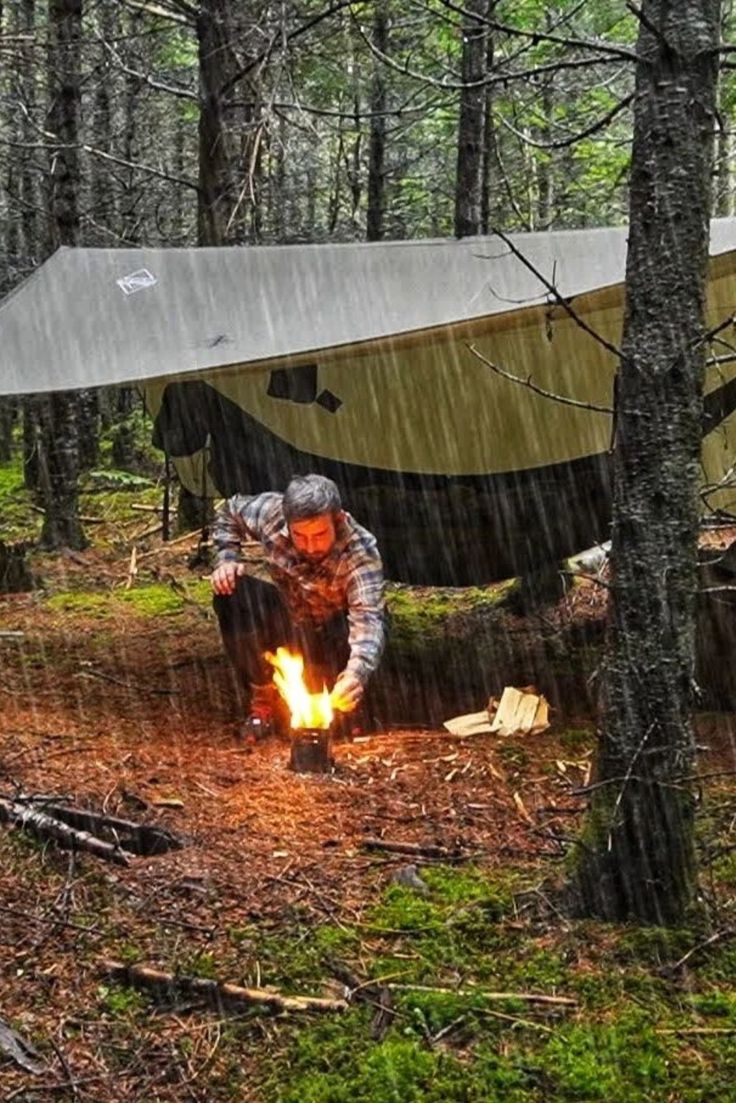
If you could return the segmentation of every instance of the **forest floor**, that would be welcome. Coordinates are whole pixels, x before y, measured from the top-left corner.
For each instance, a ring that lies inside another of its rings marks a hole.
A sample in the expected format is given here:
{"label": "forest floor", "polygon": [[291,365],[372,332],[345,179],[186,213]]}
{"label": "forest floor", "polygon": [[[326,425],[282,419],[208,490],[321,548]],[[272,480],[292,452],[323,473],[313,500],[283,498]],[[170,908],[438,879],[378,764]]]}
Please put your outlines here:
{"label": "forest floor", "polygon": [[[690,926],[675,930],[603,924],[566,916],[559,894],[583,815],[595,736],[587,709],[555,711],[549,731],[533,736],[455,738],[434,723],[419,728],[402,725],[334,744],[335,768],[329,776],[296,775],[288,769],[288,743],[274,738],[248,746],[239,738],[241,711],[219,643],[202,571],[186,566],[195,539],[168,548],[145,540],[133,574],[129,540],[100,538],[83,553],[32,557],[43,588],[0,598],[0,797],[43,794],[90,810],[167,828],[182,846],[116,866],[84,851],[66,852],[17,828],[0,827],[0,1019],[36,1048],[12,1057],[0,1028],[0,1096],[4,1101],[324,1103],[494,1103],[736,1101],[736,787],[736,718],[722,713],[699,716],[701,902]],[[213,1008],[184,986],[148,991],[110,978],[107,961],[290,994],[326,997],[337,1005],[321,1014],[218,1000]],[[600,609],[599,592],[582,586],[573,600],[580,618]],[[568,596],[545,614],[549,623],[575,614]],[[464,702],[468,713],[485,704],[476,698]]]}

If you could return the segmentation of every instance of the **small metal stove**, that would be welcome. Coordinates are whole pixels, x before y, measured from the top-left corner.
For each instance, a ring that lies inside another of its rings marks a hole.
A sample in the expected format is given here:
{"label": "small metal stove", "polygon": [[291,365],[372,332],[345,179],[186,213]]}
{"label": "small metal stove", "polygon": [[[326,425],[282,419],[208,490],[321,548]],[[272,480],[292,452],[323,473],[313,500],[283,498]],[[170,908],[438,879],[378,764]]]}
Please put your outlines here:
{"label": "small metal stove", "polygon": [[292,732],[291,752],[289,764],[289,768],[300,773],[330,773],[334,764],[331,752],[332,746],[332,737],[330,729],[300,728]]}

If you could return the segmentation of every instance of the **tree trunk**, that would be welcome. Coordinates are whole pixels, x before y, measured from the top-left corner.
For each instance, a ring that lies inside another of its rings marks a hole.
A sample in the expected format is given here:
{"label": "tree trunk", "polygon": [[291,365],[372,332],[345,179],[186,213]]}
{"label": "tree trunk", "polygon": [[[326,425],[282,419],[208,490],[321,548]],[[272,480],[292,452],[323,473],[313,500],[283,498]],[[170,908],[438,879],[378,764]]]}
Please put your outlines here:
{"label": "tree trunk", "polygon": [[[723,217],[732,217],[734,213],[734,198],[733,194],[731,161],[733,153],[733,128],[731,102],[732,89],[730,80],[725,74],[719,85],[719,94],[716,161],[716,190],[714,200],[714,214]],[[731,0],[723,0],[721,36],[727,42],[731,26],[733,4]]]}
{"label": "tree trunk", "polygon": [[[79,234],[79,214],[78,201],[80,186],[78,143],[81,94],[80,49],[82,30],[82,0],[49,0],[49,105],[47,127],[52,136],[48,182],[49,252],[61,245],[76,245]],[[79,464],[77,418],[78,396],[67,394],[52,394],[39,399],[39,488],[45,513],[40,542],[49,549],[67,546],[78,549],[85,546],[86,542],[78,517],[78,488]]]}
{"label": "tree trunk", "polygon": [[224,118],[225,104],[223,89],[233,67],[233,56],[229,30],[231,22],[230,0],[208,0],[202,3],[196,19],[199,69],[199,181],[198,204],[198,245],[203,246],[219,246],[227,243],[229,223],[234,210],[235,188],[232,173],[232,160]]}
{"label": "tree trunk", "polygon": [[79,519],[77,482],[79,473],[78,444],[76,421],[76,396],[65,393],[55,393],[39,397],[37,404],[39,416],[39,489],[45,512],[41,536],[41,546],[50,549],[70,548],[81,549],[88,545]]}
{"label": "tree trunk", "polygon": [[[94,92],[92,114],[93,130],[92,141],[95,147],[105,153],[113,153],[113,99],[115,92],[106,44],[115,38],[115,22],[112,6],[101,5],[97,17],[100,23],[99,33],[102,40],[97,50],[96,85]],[[100,158],[93,157],[90,164],[90,188],[91,226],[85,237],[85,244],[103,247],[111,245],[117,222],[117,215],[113,179],[109,164]]]}
{"label": "tree trunk", "polygon": [[[480,233],[488,234],[491,224],[495,219],[493,213],[499,204],[492,202],[492,191],[495,181],[493,170],[497,157],[496,140],[493,112],[493,88],[489,83],[483,90],[484,99],[483,144],[481,170],[481,214]],[[486,36],[486,56],[485,70],[488,75],[493,71],[494,59],[494,39],[492,31],[488,29]],[[491,19],[495,13],[496,0],[490,0],[488,7],[488,15]],[[500,219],[497,224],[503,225]]]}
{"label": "tree trunk", "polygon": [[461,237],[479,234],[481,230],[482,181],[484,137],[485,88],[482,83],[486,70],[486,49],[487,29],[484,21],[489,7],[488,0],[468,0],[463,27],[462,76],[464,86],[461,93],[458,135],[454,225],[455,237]]}
{"label": "tree trunk", "polygon": [[698,518],[697,494],[705,349],[704,318],[717,76],[720,0],[644,0],[638,41],[624,329],[617,398],[610,602],[607,647],[602,676],[602,723],[595,788],[577,870],[577,885],[584,914],[665,924],[681,923],[694,896],[696,875],[693,838],[694,798],[686,780],[695,757],[691,713],[694,659],[694,620]]}
{"label": "tree trunk", "polygon": [[27,39],[20,48],[22,63],[26,78],[23,84],[22,93],[25,108],[21,118],[21,139],[23,146],[17,156],[20,166],[22,247],[24,262],[30,272],[36,267],[36,259],[39,253],[38,209],[40,200],[37,176],[37,168],[34,164],[31,149],[37,138],[34,126],[34,114],[36,98],[34,75],[35,70],[34,47],[36,28],[35,0],[21,0],[20,14],[22,30]]}
{"label": "tree trunk", "polygon": [[14,398],[4,397],[0,399],[0,462],[6,463],[12,459],[12,431],[16,416],[17,402]]}
{"label": "tree trunk", "polygon": [[[368,241],[378,241],[383,237],[384,231],[386,170],[385,165],[387,90],[384,64],[375,58],[370,94],[370,108],[371,114],[368,159],[367,203],[366,237]],[[387,54],[389,39],[389,20],[385,0],[379,0],[375,8],[373,28],[373,44],[381,54]]]}

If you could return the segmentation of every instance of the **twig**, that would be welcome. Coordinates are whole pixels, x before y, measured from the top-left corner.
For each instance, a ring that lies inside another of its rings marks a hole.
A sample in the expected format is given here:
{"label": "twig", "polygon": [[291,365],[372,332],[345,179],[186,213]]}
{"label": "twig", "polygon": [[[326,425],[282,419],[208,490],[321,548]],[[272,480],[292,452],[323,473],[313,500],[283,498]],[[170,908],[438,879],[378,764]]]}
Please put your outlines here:
{"label": "twig", "polygon": [[554,299],[580,328],[610,352],[618,359],[621,355],[620,350],[590,327],[571,306],[569,301],[558,291],[554,284],[547,279],[513,242],[504,232],[496,228],[492,228],[492,233],[503,241],[507,247],[534,276],[543,284]]}
{"label": "twig", "polygon": [[475,1013],[500,1019],[548,1033],[554,1033],[552,1028],[532,1020],[528,1020],[490,1009],[475,1009]]}
{"label": "twig", "polygon": [[733,936],[736,932],[733,928],[727,928],[716,932],[703,941],[693,947],[676,962],[670,967],[673,972],[678,970],[684,966],[695,954],[706,948],[727,937]]}
{"label": "twig", "polygon": [[26,921],[49,924],[55,927],[62,927],[84,933],[92,933],[97,930],[97,925],[89,926],[85,926],[78,924],[52,916],[42,916],[29,913],[6,905],[0,904],[0,912],[20,918]]}
{"label": "twig", "polygon": [[466,343],[466,347],[479,360],[496,373],[504,378],[521,385],[541,396],[555,401],[562,404],[591,411],[613,414],[613,407],[594,404],[572,399],[546,390],[533,383],[530,375],[525,379],[515,375],[499,367],[480,353],[475,346]]}
{"label": "twig", "polygon": [[178,694],[178,690],[167,688],[142,687],[122,680],[115,677],[93,669],[86,671],[79,671],[76,677],[98,678],[123,687],[129,690],[137,692],[143,691],[155,695],[164,695],[168,696]]}
{"label": "twig", "polygon": [[613,834],[614,828],[613,823],[620,807],[627,786],[633,774],[634,767],[651,733],[656,725],[656,720],[649,725],[644,733],[628,765],[622,784],[615,801],[611,817],[612,825],[608,835],[607,844],[607,849],[610,853],[613,843]]}
{"label": "twig", "polygon": [[456,850],[451,850],[438,846],[399,842],[374,838],[366,838],[361,841],[361,846],[368,850],[385,851],[391,853],[406,854],[423,857],[451,861],[466,860],[471,856],[466,853]]}
{"label": "twig", "polygon": [[496,1001],[517,1000],[529,1003],[538,1003],[573,1007],[577,1007],[577,1000],[569,997],[523,992],[499,992],[478,988],[453,988],[441,986],[430,986],[418,984],[390,983],[386,986],[391,990],[402,991],[415,991],[452,994],[462,996],[480,996],[486,999]]}
{"label": "twig", "polygon": [[664,1035],[731,1035],[736,1034],[736,1027],[730,1028],[684,1027],[679,1028],[659,1028],[655,1029],[655,1034]]}

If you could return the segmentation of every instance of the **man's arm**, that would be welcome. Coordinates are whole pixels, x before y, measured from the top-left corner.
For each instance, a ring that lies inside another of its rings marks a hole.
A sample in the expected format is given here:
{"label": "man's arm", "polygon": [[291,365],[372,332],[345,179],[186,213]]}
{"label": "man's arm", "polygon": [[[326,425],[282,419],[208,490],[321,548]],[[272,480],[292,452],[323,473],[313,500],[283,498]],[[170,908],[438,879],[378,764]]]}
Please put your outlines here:
{"label": "man's arm", "polygon": [[244,573],[245,568],[240,558],[243,541],[254,540],[262,542],[267,521],[274,508],[276,495],[268,493],[254,496],[235,495],[226,501],[216,514],[212,532],[213,543],[217,556],[216,566],[212,574],[212,587],[216,594],[231,594],[235,588],[238,576]]}
{"label": "man's arm", "polygon": [[358,704],[371,674],[375,671],[385,645],[384,588],[383,568],[379,555],[362,557],[351,570],[347,591],[349,636],[349,658],[344,671],[337,679],[332,696],[334,706],[344,712],[352,711]]}

